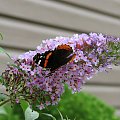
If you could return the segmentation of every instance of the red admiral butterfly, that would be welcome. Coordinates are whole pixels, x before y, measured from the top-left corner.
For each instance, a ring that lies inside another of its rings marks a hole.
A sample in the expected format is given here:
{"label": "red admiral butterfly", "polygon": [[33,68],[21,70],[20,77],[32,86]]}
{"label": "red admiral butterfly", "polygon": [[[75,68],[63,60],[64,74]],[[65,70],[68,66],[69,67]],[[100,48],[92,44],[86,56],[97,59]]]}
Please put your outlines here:
{"label": "red admiral butterfly", "polygon": [[47,52],[40,54],[41,53],[37,53],[33,58],[33,60],[37,65],[38,63],[41,67],[48,68],[52,71],[53,71],[66,64],[69,62],[72,62],[75,57],[75,53],[74,55],[73,52],[72,48],[68,45],[64,44],[65,45],[60,45],[56,48],[54,49],[56,50],[46,51]]}

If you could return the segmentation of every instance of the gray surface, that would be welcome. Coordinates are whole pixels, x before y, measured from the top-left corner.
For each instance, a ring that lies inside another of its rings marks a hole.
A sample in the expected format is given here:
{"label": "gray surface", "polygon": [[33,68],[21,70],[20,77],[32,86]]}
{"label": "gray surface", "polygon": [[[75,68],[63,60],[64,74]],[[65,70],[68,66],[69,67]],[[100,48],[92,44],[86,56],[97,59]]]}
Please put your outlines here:
{"label": "gray surface", "polygon": [[[2,32],[4,36],[4,41],[0,42],[0,45],[5,46],[7,51],[12,55],[18,55],[24,52],[19,49],[27,50],[25,49],[35,49],[37,45],[39,45],[43,39],[52,38],[56,36],[70,36],[77,31],[80,32],[93,32],[91,31],[100,32],[120,36],[120,17],[119,19],[120,13],[120,0],[99,0],[101,1],[93,0],[70,0],[66,1],[77,5],[77,6],[68,5],[63,2],[56,2],[48,0],[0,0],[0,14],[1,12],[0,21],[0,32]],[[120,108],[120,67],[116,67],[111,71],[107,74],[108,73],[100,73],[95,76],[92,80],[88,81],[84,87],[83,86],[83,91],[89,92],[97,96],[102,99],[106,102],[116,107],[116,108]],[[0,53],[0,73],[6,68],[6,64],[10,60],[4,55]],[[77,7],[78,5],[85,6],[84,8]],[[120,114],[119,110],[117,114]]]}

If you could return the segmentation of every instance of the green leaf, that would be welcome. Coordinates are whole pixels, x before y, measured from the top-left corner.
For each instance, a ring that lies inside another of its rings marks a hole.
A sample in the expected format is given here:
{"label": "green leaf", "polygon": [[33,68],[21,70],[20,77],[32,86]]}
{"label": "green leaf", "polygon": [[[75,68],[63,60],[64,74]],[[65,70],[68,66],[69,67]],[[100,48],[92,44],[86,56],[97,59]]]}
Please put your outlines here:
{"label": "green leaf", "polygon": [[33,111],[30,107],[28,107],[25,112],[25,120],[34,120],[38,118],[39,117],[39,113],[37,111]]}
{"label": "green leaf", "polygon": [[25,112],[29,105],[27,101],[23,100],[21,100],[20,103],[21,106],[24,112]]}
{"label": "green leaf", "polygon": [[0,114],[7,115],[7,113],[4,107],[2,105],[0,108]]}
{"label": "green leaf", "polygon": [[[9,103],[3,106],[5,110],[6,113],[7,114],[2,117],[2,115],[0,115],[0,120],[25,120],[23,119],[25,118],[20,116],[22,115],[23,116],[22,112],[18,109],[20,109],[20,106],[16,107],[18,108],[14,107],[17,105],[13,104],[15,105],[11,107],[11,103]],[[19,114],[18,112],[19,110]],[[5,119],[3,119],[3,118],[4,118]]]}
{"label": "green leaf", "polygon": [[1,32],[0,35],[0,40],[3,40],[3,36]]}
{"label": "green leaf", "polygon": [[2,81],[4,80],[2,76],[0,76],[0,83],[4,82]]}
{"label": "green leaf", "polygon": [[4,99],[8,98],[8,96],[2,93],[0,93],[0,102],[6,100]]}
{"label": "green leaf", "polygon": [[1,47],[0,48],[0,53],[4,53],[5,50]]}
{"label": "green leaf", "polygon": [[56,118],[50,114],[45,113],[41,113],[47,116],[53,118],[51,119],[56,120]]}
{"label": "green leaf", "polygon": [[59,115],[60,113],[61,120],[65,120],[64,119],[60,111],[58,109]]}
{"label": "green leaf", "polygon": [[0,53],[4,53],[11,59],[10,55],[1,47],[0,48]]}
{"label": "green leaf", "polygon": [[66,115],[66,120],[71,120],[67,117]]}

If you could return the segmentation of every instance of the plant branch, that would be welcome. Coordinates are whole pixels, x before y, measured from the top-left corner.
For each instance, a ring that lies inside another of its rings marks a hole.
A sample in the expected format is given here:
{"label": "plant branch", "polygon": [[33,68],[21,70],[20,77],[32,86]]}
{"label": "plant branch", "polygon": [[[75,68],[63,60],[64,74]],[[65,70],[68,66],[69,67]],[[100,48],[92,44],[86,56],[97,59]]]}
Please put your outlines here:
{"label": "plant branch", "polygon": [[9,102],[11,100],[9,99],[6,100],[1,103],[0,102],[0,106],[1,106]]}

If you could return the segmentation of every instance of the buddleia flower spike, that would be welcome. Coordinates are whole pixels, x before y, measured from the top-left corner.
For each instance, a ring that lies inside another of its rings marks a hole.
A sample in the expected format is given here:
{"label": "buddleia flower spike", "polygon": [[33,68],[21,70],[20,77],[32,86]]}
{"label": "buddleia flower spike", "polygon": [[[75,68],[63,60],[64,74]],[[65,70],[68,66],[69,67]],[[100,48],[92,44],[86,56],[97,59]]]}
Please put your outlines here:
{"label": "buddleia flower spike", "polygon": [[38,46],[36,50],[27,52],[21,55],[17,59],[13,59],[14,65],[8,64],[7,68],[2,74],[3,79],[3,84],[5,85],[10,97],[11,103],[19,103],[21,99],[25,99],[33,107],[37,107],[40,109],[42,109],[49,105],[53,105],[57,104],[60,98],[64,91],[64,85],[67,84],[70,89],[72,89],[72,93],[80,92],[82,86],[86,81],[93,77],[93,75],[100,71],[106,71],[109,67],[109,66],[113,64],[118,65],[120,64],[120,38],[116,38],[114,37],[101,34],[93,33],[87,34],[76,34],[71,37],[57,37],[53,39],[45,40]]}

